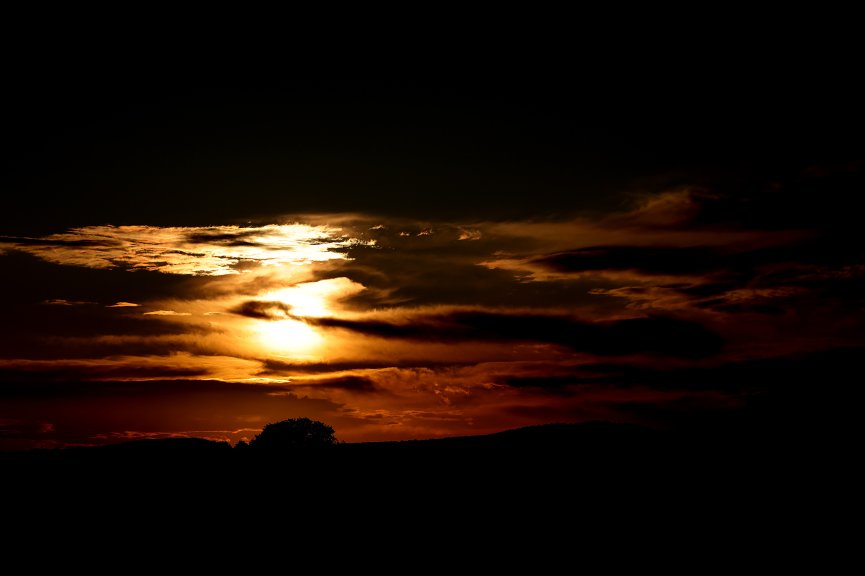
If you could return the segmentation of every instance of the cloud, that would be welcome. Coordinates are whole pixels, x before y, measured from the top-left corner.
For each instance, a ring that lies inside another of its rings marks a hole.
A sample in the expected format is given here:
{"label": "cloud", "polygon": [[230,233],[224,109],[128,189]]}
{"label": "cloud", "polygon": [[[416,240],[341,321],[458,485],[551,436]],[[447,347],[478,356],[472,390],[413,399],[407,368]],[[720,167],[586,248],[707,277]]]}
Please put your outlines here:
{"label": "cloud", "polygon": [[432,342],[486,341],[493,342],[539,342],[565,346],[574,350],[603,355],[619,355],[648,353],[689,358],[703,357],[719,353],[723,343],[721,338],[710,330],[695,322],[660,316],[628,319],[606,322],[588,322],[568,316],[545,314],[504,314],[481,311],[455,311],[448,314],[414,316],[404,323],[398,323],[371,319],[357,320],[338,318],[303,318],[305,322],[319,327],[343,329],[374,337]]}
{"label": "cloud", "polygon": [[185,312],[177,312],[173,310],[157,310],[143,313],[143,315],[148,316],[191,316],[191,313]]}
{"label": "cloud", "polygon": [[333,313],[339,302],[365,290],[363,285],[343,277],[339,277],[310,282],[303,282],[275,290],[269,290],[261,294],[263,300],[246,300],[227,309],[231,313],[249,318],[265,320],[284,320],[299,316],[324,316]]}
{"label": "cloud", "polygon": [[[209,375],[209,370],[202,368],[170,366],[151,364],[136,365],[130,363],[98,361],[39,361],[8,363],[0,361],[0,380],[7,384],[14,383],[53,382],[85,379],[94,380],[147,380],[173,378],[194,378]],[[20,388],[21,393],[28,393],[29,388]],[[11,388],[7,387],[5,393],[10,394]]]}
{"label": "cloud", "polygon": [[685,188],[645,197],[635,209],[609,214],[591,222],[585,219],[548,223],[516,222],[488,225],[488,234],[522,240],[478,262],[487,270],[511,273],[519,284],[559,284],[598,298],[583,303],[597,310],[614,310],[616,299],[629,309],[658,314],[687,312],[693,314],[784,316],[808,299],[830,297],[848,302],[864,275],[856,271],[862,262],[861,249],[845,227],[823,227],[819,219],[810,224],[800,219],[779,220],[776,215],[791,210],[805,214],[804,196],[798,196],[792,208],[777,194],[728,194],[697,188]]}
{"label": "cloud", "polygon": [[199,355],[188,352],[175,352],[161,355],[116,355],[99,358],[0,359],[1,382],[6,381],[51,381],[83,379],[98,380],[145,380],[171,378],[191,378],[212,377],[227,380],[241,380],[260,370],[261,364],[255,360],[213,354]]}
{"label": "cloud", "polygon": [[580,383],[574,376],[509,376],[501,379],[502,383],[508,386],[517,388],[559,389]]}
{"label": "cloud", "polygon": [[106,306],[110,308],[135,307],[139,307],[140,305],[135,303],[122,301],[119,301],[114,304]]}
{"label": "cloud", "polygon": [[292,315],[305,316],[324,316],[332,313],[332,308],[340,301],[363,292],[365,288],[361,283],[355,282],[345,277],[323,279],[313,282],[300,282],[287,287],[269,291],[261,295],[263,299],[285,304],[291,311]]}
{"label": "cloud", "polygon": [[374,381],[368,377],[347,375],[343,376],[305,380],[298,382],[293,382],[291,388],[306,388],[316,390],[336,390],[362,394],[369,394],[377,391],[377,387]]}
{"label": "cloud", "polygon": [[42,238],[0,237],[0,244],[32,254],[53,263],[104,269],[148,270],[171,274],[216,276],[239,273],[244,265],[268,266],[317,262],[346,258],[345,250],[360,242],[341,233],[339,228],[299,224],[275,225],[254,227],[221,226],[211,227],[93,226],[73,229],[66,233],[50,235]]}
{"label": "cloud", "polygon": [[[657,422],[692,405],[698,413],[741,405],[762,394],[760,379],[772,380],[772,367],[729,368],[738,361],[862,343],[865,274],[860,243],[852,233],[788,228],[768,213],[769,200],[691,188],[639,199],[635,208],[611,214],[551,220],[434,222],[355,215],[309,217],[298,234],[280,226],[160,228],[152,227],[88,227],[42,238],[0,240],[10,250],[2,258],[9,278],[1,307],[10,330],[0,334],[0,369],[7,377],[7,394],[57,395],[45,413],[21,403],[0,402],[0,417],[50,421],[60,429],[73,423],[60,400],[64,390],[88,390],[80,399],[78,418],[94,417],[104,433],[171,434],[194,427],[217,431],[261,428],[265,418],[282,419],[296,408],[317,411],[347,439],[405,438],[489,431],[552,420],[619,419]],[[134,387],[122,416],[136,420],[135,404],[142,398],[156,418],[121,424],[110,421],[113,403],[102,399]],[[161,405],[138,385],[170,379],[177,388]],[[199,384],[205,378],[261,385],[238,393],[224,386]],[[141,308],[131,313],[111,309],[135,303]],[[752,215],[749,206],[762,206],[763,215]],[[775,210],[787,209],[776,194]],[[304,396],[327,404],[305,404]],[[79,384],[88,380],[107,387]]]}
{"label": "cloud", "polygon": [[546,255],[531,259],[528,263],[535,264],[552,272],[570,273],[593,272],[611,270],[635,270],[645,274],[656,275],[694,275],[718,269],[721,265],[721,257],[716,249],[705,247],[647,247],[625,246],[595,246]]}
{"label": "cloud", "polygon": [[445,361],[446,362],[423,359],[408,360],[392,357],[384,360],[365,360],[361,359],[350,361],[326,362],[291,362],[270,358],[263,360],[263,370],[257,375],[264,376],[278,376],[283,377],[295,375],[338,373],[352,371],[364,371],[389,368],[411,368],[434,369],[450,368],[468,365],[473,363]]}
{"label": "cloud", "polygon": [[282,302],[268,301],[246,301],[231,309],[230,312],[246,317],[251,318],[265,320],[283,320],[291,317],[291,307]]}
{"label": "cloud", "polygon": [[482,239],[482,234],[480,230],[474,229],[460,228],[459,240],[467,240],[476,241]]}

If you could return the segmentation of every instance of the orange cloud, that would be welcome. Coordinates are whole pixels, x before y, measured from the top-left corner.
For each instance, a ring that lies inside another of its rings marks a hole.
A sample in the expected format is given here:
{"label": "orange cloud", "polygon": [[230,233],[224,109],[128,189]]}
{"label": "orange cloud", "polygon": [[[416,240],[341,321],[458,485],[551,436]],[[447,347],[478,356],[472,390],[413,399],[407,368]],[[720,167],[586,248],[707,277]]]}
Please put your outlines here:
{"label": "orange cloud", "polygon": [[146,316],[191,316],[191,313],[185,312],[177,312],[173,310],[158,310],[142,313]]}
{"label": "orange cloud", "polygon": [[133,270],[146,270],[174,274],[215,276],[239,273],[242,264],[256,264],[264,266],[300,264],[346,258],[344,250],[359,241],[341,234],[339,228],[298,224],[251,227],[224,226],[163,228],[148,226],[95,226],[79,228],[37,239],[23,238],[6,240],[7,246],[33,254],[52,263],[106,269],[121,267]]}

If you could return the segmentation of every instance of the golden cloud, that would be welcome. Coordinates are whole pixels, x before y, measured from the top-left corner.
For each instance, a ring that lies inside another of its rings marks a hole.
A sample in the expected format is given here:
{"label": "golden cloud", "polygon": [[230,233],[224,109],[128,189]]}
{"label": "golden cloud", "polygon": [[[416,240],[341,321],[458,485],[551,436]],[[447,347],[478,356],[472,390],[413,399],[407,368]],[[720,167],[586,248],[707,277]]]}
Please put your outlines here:
{"label": "golden cloud", "polygon": [[37,238],[7,239],[7,245],[53,263],[103,269],[119,268],[154,271],[172,274],[216,276],[239,273],[242,264],[257,264],[263,266],[298,264],[346,259],[345,249],[361,241],[343,235],[340,228],[299,224],[274,225],[254,227],[223,226],[203,227],[105,226],[93,226],[73,229],[68,232]]}

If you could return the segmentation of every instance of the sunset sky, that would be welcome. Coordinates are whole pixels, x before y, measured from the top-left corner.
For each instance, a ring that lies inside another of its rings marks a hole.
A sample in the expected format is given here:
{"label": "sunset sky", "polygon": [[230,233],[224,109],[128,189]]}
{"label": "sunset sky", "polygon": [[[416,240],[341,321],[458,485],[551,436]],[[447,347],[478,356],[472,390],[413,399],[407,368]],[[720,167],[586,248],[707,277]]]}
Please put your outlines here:
{"label": "sunset sky", "polygon": [[672,428],[717,419],[767,418],[771,390],[810,359],[856,355],[865,347],[865,258],[858,198],[863,193],[862,101],[845,67],[809,69],[824,89],[816,98],[800,96],[798,67],[765,74],[759,66],[733,67],[720,55],[702,68],[654,68],[634,60],[627,69],[584,70],[578,79],[558,68],[537,67],[519,73],[378,75],[341,70],[308,78],[164,77],[150,70],[114,76],[56,61],[42,71],[18,70],[13,105],[5,112],[15,150],[8,153],[0,236],[4,330],[0,333],[0,449],[88,445],[145,437],[193,436],[231,440],[250,439],[266,423],[300,415],[323,420],[346,442],[487,433],[531,424],[603,420]]}

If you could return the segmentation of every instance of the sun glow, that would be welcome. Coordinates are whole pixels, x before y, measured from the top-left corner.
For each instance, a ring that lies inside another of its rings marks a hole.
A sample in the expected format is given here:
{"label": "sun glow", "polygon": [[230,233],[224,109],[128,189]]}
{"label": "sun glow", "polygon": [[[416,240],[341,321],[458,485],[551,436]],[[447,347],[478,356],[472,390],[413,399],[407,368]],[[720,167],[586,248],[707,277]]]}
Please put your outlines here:
{"label": "sun glow", "polygon": [[344,277],[303,283],[264,294],[261,298],[268,301],[278,301],[290,306],[292,316],[303,316],[322,317],[334,314],[332,306],[335,301],[357,293],[363,290],[363,286]]}
{"label": "sun glow", "polygon": [[323,341],[322,335],[313,328],[303,322],[295,320],[280,320],[278,321],[257,321],[254,329],[259,343],[273,352],[289,354],[307,354],[315,350]]}

